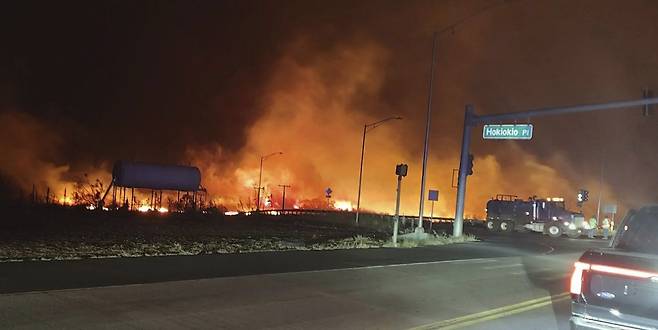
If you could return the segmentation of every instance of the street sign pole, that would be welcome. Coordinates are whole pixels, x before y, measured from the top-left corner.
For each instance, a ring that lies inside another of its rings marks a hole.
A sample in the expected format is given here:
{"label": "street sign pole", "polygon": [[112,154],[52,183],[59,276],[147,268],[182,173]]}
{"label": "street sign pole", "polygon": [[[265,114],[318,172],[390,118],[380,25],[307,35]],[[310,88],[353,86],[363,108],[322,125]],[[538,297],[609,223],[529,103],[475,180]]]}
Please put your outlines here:
{"label": "street sign pole", "polygon": [[434,202],[438,201],[439,195],[439,190],[434,190],[430,189],[428,194],[428,198],[431,202],[431,210],[430,217],[429,230],[430,234],[432,232],[433,216]]}
{"label": "street sign pole", "polygon": [[432,200],[431,203],[431,213],[430,218],[429,231],[430,235],[432,233],[433,217],[434,202],[436,201]]}
{"label": "street sign pole", "polygon": [[325,191],[326,195],[327,203],[327,207],[330,208],[332,207],[331,202],[331,195],[333,191],[332,190],[329,186]]}

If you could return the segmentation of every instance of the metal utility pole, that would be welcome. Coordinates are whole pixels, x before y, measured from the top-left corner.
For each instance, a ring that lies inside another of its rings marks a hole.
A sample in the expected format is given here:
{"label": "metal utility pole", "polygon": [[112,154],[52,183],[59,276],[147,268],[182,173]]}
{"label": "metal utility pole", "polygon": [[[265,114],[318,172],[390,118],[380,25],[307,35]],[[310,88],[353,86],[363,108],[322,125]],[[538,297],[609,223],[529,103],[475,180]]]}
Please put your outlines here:
{"label": "metal utility pole", "polygon": [[427,163],[429,151],[429,143],[431,127],[431,118],[433,86],[436,52],[436,44],[438,36],[436,31],[433,36],[432,51],[429,86],[428,91],[428,104],[426,118],[426,124],[424,144],[422,164],[420,195],[419,218],[418,227],[417,231],[422,232],[422,228],[424,212],[424,194],[426,182]]}
{"label": "metal utility pole", "polygon": [[420,195],[419,220],[417,233],[422,233],[422,227],[424,212],[424,193],[425,189],[427,165],[429,146],[429,140],[431,124],[431,110],[434,74],[436,63],[436,54],[438,37],[444,33],[449,32],[454,33],[456,28],[464,23],[500,6],[505,5],[507,1],[503,1],[499,2],[496,2],[490,5],[483,7],[467,16],[463,17],[455,22],[438,31],[433,33],[432,54],[428,98],[428,104],[426,126],[426,132],[425,136],[423,158]]}
{"label": "metal utility pole", "polygon": [[260,157],[260,163],[259,180],[258,187],[257,200],[257,204],[256,211],[260,211],[260,193],[263,188],[261,185],[262,184],[262,180],[263,162],[266,158],[276,155],[280,155],[284,153],[282,152],[275,152],[270,154],[263,156]]}
{"label": "metal utility pole", "polygon": [[[257,186],[253,186],[255,187],[252,187],[256,193],[256,200],[258,200],[260,196],[259,197],[259,192],[261,189],[261,188]],[[256,203],[257,205],[257,202]],[[251,205],[250,206],[251,208]]]}
{"label": "metal utility pole", "polygon": [[596,221],[601,221],[601,197],[603,194],[603,159],[601,159],[601,172],[599,176],[599,201],[596,205]]}
{"label": "metal utility pole", "polygon": [[283,188],[282,202],[281,211],[285,211],[285,204],[286,188],[290,188],[292,186],[288,185],[287,185],[283,184],[285,185],[280,185],[278,186]]}
{"label": "metal utility pole", "polygon": [[358,184],[357,203],[355,220],[355,224],[358,226],[359,222],[360,204],[362,181],[363,168],[364,158],[365,143],[367,130],[368,125],[366,124],[363,129],[362,145],[360,162],[359,179]]}
{"label": "metal utility pole", "polygon": [[427,97],[427,118],[425,124],[425,144],[423,148],[423,168],[420,177],[420,206],[418,212],[418,231],[423,231],[423,214],[425,211],[425,178],[427,175],[427,159],[429,156],[430,136],[430,132],[432,125],[432,93],[434,82],[434,67],[436,64],[435,57],[436,59],[436,39],[438,35],[435,31],[432,40],[432,63],[430,66],[430,80],[429,89]]}
{"label": "metal utility pole", "polygon": [[532,117],[546,116],[597,111],[623,109],[637,109],[637,107],[658,104],[658,98],[650,98],[602,103],[550,108],[544,108],[518,112],[477,116],[472,105],[466,105],[462,143],[458,188],[458,192],[456,204],[455,218],[453,226],[453,236],[457,237],[462,236],[464,204],[466,188],[467,168],[471,134],[472,128],[478,125],[483,124],[500,122],[506,120],[527,120]]}
{"label": "metal utility pole", "polygon": [[400,120],[403,118],[399,116],[395,117],[389,117],[376,122],[364,125],[363,132],[361,154],[359,176],[356,212],[355,223],[357,226],[359,222],[360,204],[361,192],[363,171],[364,157],[365,144],[366,138],[366,133],[371,130],[377,127],[387,121],[392,120]]}

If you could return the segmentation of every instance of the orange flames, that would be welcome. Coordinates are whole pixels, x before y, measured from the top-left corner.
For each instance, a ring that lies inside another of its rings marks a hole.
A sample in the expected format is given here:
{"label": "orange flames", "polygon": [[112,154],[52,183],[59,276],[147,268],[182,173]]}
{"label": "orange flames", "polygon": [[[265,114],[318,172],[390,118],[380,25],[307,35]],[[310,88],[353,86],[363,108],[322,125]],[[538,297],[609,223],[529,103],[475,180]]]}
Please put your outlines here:
{"label": "orange flames", "polygon": [[347,211],[352,211],[355,209],[354,208],[351,201],[347,200],[338,200],[334,202],[334,208],[338,210]]}
{"label": "orange flames", "polygon": [[[247,131],[245,146],[238,152],[227,152],[219,145],[212,148],[189,147],[182,162],[201,167],[204,187],[208,189],[211,199],[232,211],[255,210],[260,156],[282,150],[283,155],[266,159],[263,163],[261,205],[262,209],[275,210],[283,206],[281,185],[287,185],[285,205],[287,209],[319,207],[331,208],[324,195],[327,188],[332,188],[333,208],[346,211],[355,210],[363,125],[393,115],[403,115],[405,120],[389,122],[369,132],[366,137],[361,208],[366,211],[393,213],[395,207],[396,187],[395,164],[403,163],[409,164],[409,174],[402,182],[401,210],[403,214],[418,215],[422,144],[424,116],[424,108],[394,108],[378,101],[386,92],[382,90],[389,53],[374,43],[363,42],[346,44],[318,55],[296,58],[297,51],[303,52],[304,40],[292,45],[290,55],[283,56],[277,63],[266,86],[261,102],[266,110]],[[513,154],[519,161],[509,164],[500,162],[505,155],[476,154],[475,174],[469,178],[466,208],[466,215],[482,217],[486,200],[499,193],[512,193],[524,198],[528,196],[562,196],[568,198],[581,186],[599,187],[596,181],[568,182],[562,172],[555,171],[556,166],[567,172],[571,171],[569,163],[555,156],[546,163],[522,151],[517,144],[509,142],[494,142],[504,145],[507,154]],[[70,170],[67,166],[43,161],[38,155],[56,147],[58,139],[40,136],[41,132],[47,130],[28,116],[0,114],[0,130],[19,139],[0,138],[1,148],[17,155],[15,159],[4,159],[1,165],[4,174],[19,180],[18,184],[27,192],[35,180],[42,187],[47,186],[58,194],[67,188],[70,196],[58,198],[62,204],[71,204],[73,178],[63,176]],[[435,134],[432,139],[428,167],[427,188],[440,190],[440,198],[434,207],[434,215],[447,217],[454,214],[455,190],[451,186],[452,170],[458,167],[458,145],[460,129]],[[100,177],[107,185],[110,176],[109,172],[94,168],[88,171],[90,178]],[[140,204],[139,211],[153,210],[148,204]],[[430,212],[429,202],[425,202],[426,215]],[[438,112],[434,120],[444,120]],[[613,197],[608,188],[603,195]],[[14,127],[24,127],[20,132]]]}
{"label": "orange flames", "polygon": [[[401,205],[402,214],[418,215],[422,141],[423,109],[391,109],[372,101],[381,96],[388,53],[374,44],[347,45],[304,62],[290,55],[280,59],[269,82],[263,102],[268,110],[249,128],[246,146],[238,154],[225,154],[219,146],[215,151],[189,149],[189,160],[203,169],[204,183],[213,193],[223,196],[230,210],[239,205],[254,204],[259,168],[259,156],[281,150],[283,155],[266,159],[263,168],[264,196],[272,196],[272,210],[281,207],[281,184],[292,184],[286,196],[286,207],[316,208],[328,204],[323,197],[325,189],[329,187],[333,190],[334,208],[344,210],[355,209],[363,124],[375,121],[391,115],[418,114],[399,121],[389,122],[368,133],[366,143],[361,208],[368,211],[393,213],[395,208],[396,185],[395,164],[409,163],[409,176],[403,179]],[[571,183],[553,167],[526,153],[513,143],[495,141],[506,146],[508,154],[514,154],[521,161],[503,166],[496,155],[476,155],[475,174],[469,178],[466,209],[466,215],[481,217],[487,200],[499,193],[512,193],[521,197],[559,195],[569,198],[580,185],[599,186],[595,181]],[[441,191],[439,200],[434,207],[434,215],[448,217],[454,214],[456,189],[451,188],[452,170],[459,167],[458,135],[449,143],[434,137],[431,142],[427,186]],[[378,111],[363,111],[358,106],[365,101],[368,106],[383,107],[379,115],[366,115]],[[569,171],[569,163],[554,157],[551,162]],[[429,216],[430,208],[427,201],[425,211]],[[304,48],[302,42],[292,47]],[[604,194],[612,197],[608,190]]]}

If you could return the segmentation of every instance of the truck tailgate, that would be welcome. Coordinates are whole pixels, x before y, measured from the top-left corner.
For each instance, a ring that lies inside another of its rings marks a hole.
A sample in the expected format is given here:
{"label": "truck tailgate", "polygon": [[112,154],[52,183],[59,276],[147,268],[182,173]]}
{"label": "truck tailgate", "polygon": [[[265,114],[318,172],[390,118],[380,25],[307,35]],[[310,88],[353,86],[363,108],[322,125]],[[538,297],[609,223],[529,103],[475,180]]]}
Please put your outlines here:
{"label": "truck tailgate", "polygon": [[[600,250],[587,253],[579,261],[588,267],[583,273],[582,292],[581,298],[586,305],[586,313],[595,318],[611,320],[616,322],[625,323],[632,320],[636,323],[638,318],[647,320],[643,323],[653,320],[658,320],[658,258],[654,255],[621,252],[610,250]],[[646,325],[657,326],[658,321]]]}

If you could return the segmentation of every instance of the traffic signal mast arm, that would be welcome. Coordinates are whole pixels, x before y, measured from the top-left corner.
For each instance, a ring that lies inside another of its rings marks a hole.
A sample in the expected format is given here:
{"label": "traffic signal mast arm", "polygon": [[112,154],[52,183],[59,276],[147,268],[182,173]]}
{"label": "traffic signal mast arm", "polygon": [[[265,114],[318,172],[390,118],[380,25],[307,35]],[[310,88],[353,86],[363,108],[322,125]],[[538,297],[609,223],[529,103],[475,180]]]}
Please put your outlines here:
{"label": "traffic signal mast arm", "polygon": [[615,110],[640,106],[645,106],[658,104],[658,97],[654,98],[646,98],[634,100],[618,101],[614,102],[591,104],[587,104],[564,107],[543,108],[511,113],[495,114],[478,116],[473,113],[470,118],[470,125],[497,123],[507,120],[521,120],[533,117],[575,113],[608,110]]}
{"label": "traffic signal mast arm", "polygon": [[658,104],[658,97],[640,99],[602,103],[577,105],[573,106],[561,107],[543,108],[511,113],[484,115],[479,116],[475,114],[474,108],[471,104],[466,106],[464,123],[458,180],[458,188],[456,205],[455,218],[453,225],[453,236],[457,237],[462,236],[464,207],[469,158],[471,133],[472,128],[481,124],[497,123],[507,120],[526,120],[532,117],[556,115],[564,114],[621,109],[642,106],[646,108],[646,106]]}

